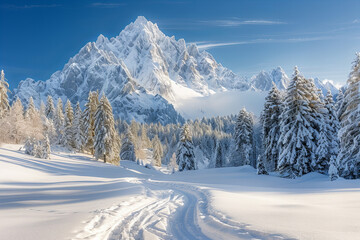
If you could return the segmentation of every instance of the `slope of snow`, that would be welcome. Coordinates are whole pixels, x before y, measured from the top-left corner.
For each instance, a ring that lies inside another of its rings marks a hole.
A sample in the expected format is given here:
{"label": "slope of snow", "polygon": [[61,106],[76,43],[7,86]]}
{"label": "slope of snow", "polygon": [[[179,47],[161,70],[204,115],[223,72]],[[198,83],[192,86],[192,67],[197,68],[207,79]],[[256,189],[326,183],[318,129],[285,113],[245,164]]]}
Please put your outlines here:
{"label": "slope of snow", "polygon": [[122,166],[118,167],[94,161],[88,155],[59,152],[52,153],[51,160],[37,159],[18,151],[19,145],[5,145],[0,148],[0,168],[2,172],[0,176],[0,239],[163,239],[287,239],[291,238],[304,239],[356,239],[360,232],[359,225],[360,217],[358,213],[360,193],[359,180],[339,180],[331,183],[327,177],[317,174],[310,174],[295,180],[283,179],[276,176],[258,176],[253,168],[247,166],[234,168],[210,169],[168,174],[140,166],[132,162],[122,161]]}

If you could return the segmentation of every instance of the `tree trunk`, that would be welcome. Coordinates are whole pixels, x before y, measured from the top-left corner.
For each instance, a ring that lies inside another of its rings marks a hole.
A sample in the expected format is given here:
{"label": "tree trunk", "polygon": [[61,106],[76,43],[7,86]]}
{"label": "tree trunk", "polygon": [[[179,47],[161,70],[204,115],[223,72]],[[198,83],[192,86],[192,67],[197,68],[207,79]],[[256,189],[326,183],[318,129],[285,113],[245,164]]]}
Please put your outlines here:
{"label": "tree trunk", "polygon": [[106,155],[104,153],[104,163],[106,163]]}

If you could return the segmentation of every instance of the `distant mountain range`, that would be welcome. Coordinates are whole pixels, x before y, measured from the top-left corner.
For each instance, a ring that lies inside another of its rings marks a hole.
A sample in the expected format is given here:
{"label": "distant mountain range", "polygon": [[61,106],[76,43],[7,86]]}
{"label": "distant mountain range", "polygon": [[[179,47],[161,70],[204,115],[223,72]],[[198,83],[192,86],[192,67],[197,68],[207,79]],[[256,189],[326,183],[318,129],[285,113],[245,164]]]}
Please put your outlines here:
{"label": "distant mountain range", "polygon": [[[217,62],[209,52],[199,50],[196,44],[186,44],[184,39],[177,40],[173,37],[169,37],[160,31],[157,25],[140,16],[134,22],[130,24],[114,38],[109,39],[100,34],[96,42],[89,42],[73,57],[66,64],[62,70],[55,72],[47,81],[38,81],[28,78],[20,82],[18,87],[14,91],[13,97],[18,97],[26,104],[31,95],[39,106],[41,100],[46,101],[47,95],[51,95],[55,98],[69,99],[74,105],[78,100],[82,106],[86,103],[89,91],[96,91],[106,94],[112,104],[114,112],[117,117],[128,120],[134,119],[141,122],[148,122],[175,123],[185,121],[176,109],[182,100],[197,97],[203,97],[230,90],[247,91],[266,91],[270,89],[273,81],[281,89],[285,89],[289,82],[289,78],[280,66],[270,72],[261,72],[250,79],[243,78],[237,75]],[[325,85],[317,79],[316,84],[325,92],[327,88],[336,91],[335,87],[329,82]]]}

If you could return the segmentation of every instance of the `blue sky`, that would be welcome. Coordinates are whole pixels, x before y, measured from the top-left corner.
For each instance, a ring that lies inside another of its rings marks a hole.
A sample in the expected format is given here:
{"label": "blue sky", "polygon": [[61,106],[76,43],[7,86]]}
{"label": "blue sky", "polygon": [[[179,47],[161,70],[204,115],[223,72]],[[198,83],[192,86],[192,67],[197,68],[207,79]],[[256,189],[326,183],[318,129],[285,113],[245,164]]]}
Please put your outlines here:
{"label": "blue sky", "polygon": [[28,77],[38,80],[47,80],[54,71],[58,70],[89,41],[95,41],[99,33],[109,37],[114,37],[127,25],[141,15],[158,24],[159,28],[167,35],[183,38],[188,42],[197,42],[200,47],[210,52],[218,62],[243,76],[250,76],[259,72],[281,66],[291,75],[293,66],[297,64],[305,76],[333,80],[337,83],[345,83],[356,51],[360,51],[360,0],[337,0],[318,1],[302,0],[254,0],[214,1],[210,0],[138,1],[95,0],[91,1],[1,1],[0,3],[0,68],[3,68],[12,88],[16,87],[19,81]]}

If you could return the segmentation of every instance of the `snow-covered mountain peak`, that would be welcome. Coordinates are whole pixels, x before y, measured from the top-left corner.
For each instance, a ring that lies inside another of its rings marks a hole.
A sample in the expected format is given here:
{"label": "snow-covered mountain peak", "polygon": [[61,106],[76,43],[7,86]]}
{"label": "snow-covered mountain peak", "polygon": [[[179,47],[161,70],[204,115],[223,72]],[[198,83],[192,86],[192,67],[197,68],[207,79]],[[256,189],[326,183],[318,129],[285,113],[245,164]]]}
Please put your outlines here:
{"label": "snow-covered mountain peak", "polygon": [[165,34],[160,31],[157,25],[148,20],[144,17],[143,16],[139,16],[136,20],[125,27],[116,38],[121,41],[122,39],[124,40],[130,36],[134,37],[139,36],[141,36],[148,39],[145,40],[152,41],[156,41],[157,39],[165,37]]}
{"label": "snow-covered mountain peak", "polygon": [[319,88],[322,92],[323,96],[326,96],[328,90],[332,91],[331,92],[334,97],[339,93],[339,90],[330,80],[322,81],[318,78],[314,78],[313,80],[317,88]]}
{"label": "snow-covered mountain peak", "polygon": [[182,121],[173,106],[178,107],[182,105],[184,100],[197,98],[236,89],[242,91],[252,89],[258,91],[268,91],[272,86],[273,81],[279,89],[286,89],[289,79],[283,69],[279,67],[269,72],[262,71],[248,81],[244,78],[239,76],[216,61],[212,55],[205,51],[200,49],[194,43],[186,44],[185,40],[167,36],[159,29],[157,25],[140,16],[121,31],[119,35],[110,39],[100,34],[95,42],[89,42],[74,56],[65,64],[62,70],[56,72],[45,82],[29,79],[22,81],[14,92],[25,104],[31,95],[39,105],[41,100],[46,101],[47,95],[51,95],[55,98],[69,99],[74,104],[77,100],[83,105],[87,99],[88,92],[97,90],[106,94],[113,106],[114,112],[124,119],[152,122],[160,121],[164,123]]}
{"label": "snow-covered mountain peak", "polygon": [[109,43],[109,39],[103,35],[101,34],[100,34],[97,39],[96,42],[96,44],[97,46],[107,44]]}
{"label": "snow-covered mountain peak", "polygon": [[267,91],[271,89],[273,85],[273,82],[277,87],[278,89],[283,90],[288,86],[289,80],[289,79],[285,72],[281,67],[277,67],[270,72],[262,71],[258,74],[252,77],[251,80],[251,85],[256,89],[260,90]]}

